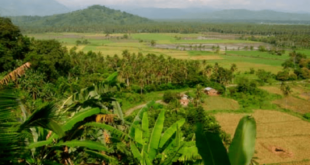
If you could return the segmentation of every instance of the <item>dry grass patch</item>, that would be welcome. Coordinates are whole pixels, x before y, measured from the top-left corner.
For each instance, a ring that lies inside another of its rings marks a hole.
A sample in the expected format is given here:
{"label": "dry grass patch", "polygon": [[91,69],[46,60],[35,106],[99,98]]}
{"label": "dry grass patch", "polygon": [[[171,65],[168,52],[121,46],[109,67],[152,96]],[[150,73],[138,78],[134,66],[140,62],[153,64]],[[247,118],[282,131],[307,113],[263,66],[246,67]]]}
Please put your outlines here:
{"label": "dry grass patch", "polygon": [[[310,158],[310,123],[302,120],[294,116],[284,113],[276,111],[258,110],[252,114],[255,119],[257,123],[257,135],[256,148],[258,160],[260,164],[277,163],[298,161],[295,163],[302,163],[303,160]],[[217,119],[222,127],[222,129],[233,136],[235,130],[237,126],[239,121],[245,114],[227,114],[222,113],[214,115]],[[279,152],[274,150],[279,149]]]}
{"label": "dry grass patch", "polygon": [[[308,100],[310,100],[310,92],[309,90],[304,88],[302,85],[298,84],[299,85],[290,85],[291,87],[292,92],[291,95],[296,96],[303,99]],[[273,86],[267,86],[259,87],[264,90],[265,90],[270,93],[281,95],[283,96],[283,93],[280,88],[280,85],[275,85]]]}
{"label": "dry grass patch", "polygon": [[[248,62],[232,62],[230,63],[235,63],[237,65],[238,69],[238,71],[242,71],[242,72],[246,71],[250,71],[250,68],[252,68],[256,70],[261,69],[265,69],[263,70],[269,71],[276,74],[277,73],[282,70],[282,67],[280,66],[276,66],[261,64],[252,63]],[[242,60],[242,58],[239,59]]]}
{"label": "dry grass patch", "polygon": [[214,97],[209,97],[205,99],[205,103],[203,104],[203,108],[208,111],[213,110],[237,110],[239,109],[239,105],[238,102],[232,99],[225,98],[218,96],[212,96]]}
{"label": "dry grass patch", "polygon": [[293,110],[293,111],[304,114],[305,113],[309,113],[310,111],[310,102],[306,100],[301,99],[290,96],[289,96],[282,99],[274,101],[273,103],[278,105],[282,108]]}
{"label": "dry grass patch", "polygon": [[283,92],[281,91],[280,86],[263,86],[258,88],[265,90],[270,93],[275,94],[282,95],[283,97]]}

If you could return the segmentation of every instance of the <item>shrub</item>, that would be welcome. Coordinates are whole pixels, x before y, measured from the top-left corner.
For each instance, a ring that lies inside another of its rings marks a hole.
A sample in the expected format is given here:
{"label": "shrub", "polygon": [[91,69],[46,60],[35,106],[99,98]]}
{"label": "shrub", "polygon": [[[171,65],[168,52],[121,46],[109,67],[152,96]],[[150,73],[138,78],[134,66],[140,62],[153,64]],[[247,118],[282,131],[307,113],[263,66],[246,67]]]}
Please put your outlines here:
{"label": "shrub", "polygon": [[304,118],[308,120],[310,119],[310,113],[307,113],[303,115]]}
{"label": "shrub", "polygon": [[180,98],[180,94],[178,92],[166,91],[163,96],[163,100],[165,103],[169,103],[173,100],[178,99]]}

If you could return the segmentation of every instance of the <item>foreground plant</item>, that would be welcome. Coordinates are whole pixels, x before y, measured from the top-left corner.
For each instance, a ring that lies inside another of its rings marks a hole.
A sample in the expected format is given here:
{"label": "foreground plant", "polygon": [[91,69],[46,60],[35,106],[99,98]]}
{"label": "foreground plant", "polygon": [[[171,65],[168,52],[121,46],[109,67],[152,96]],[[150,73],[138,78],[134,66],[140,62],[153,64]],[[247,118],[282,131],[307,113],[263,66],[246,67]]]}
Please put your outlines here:
{"label": "foreground plant", "polygon": [[202,128],[201,124],[198,124],[196,132],[196,145],[198,149],[199,153],[202,157],[205,165],[249,165],[253,157],[255,151],[256,129],[256,123],[254,118],[250,116],[246,116],[240,120],[233,139],[228,152],[224,146],[220,138],[218,133],[207,132],[205,133]]}

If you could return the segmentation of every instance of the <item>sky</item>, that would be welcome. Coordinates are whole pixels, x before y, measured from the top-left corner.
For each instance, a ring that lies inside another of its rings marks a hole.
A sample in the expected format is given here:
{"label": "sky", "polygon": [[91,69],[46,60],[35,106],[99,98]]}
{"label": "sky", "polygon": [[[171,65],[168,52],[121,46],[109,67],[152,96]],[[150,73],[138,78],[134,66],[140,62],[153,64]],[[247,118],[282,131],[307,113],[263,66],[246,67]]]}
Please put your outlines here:
{"label": "sky", "polygon": [[308,12],[310,4],[310,0],[86,0],[88,1],[82,0],[56,0],[59,2],[69,7],[83,7],[92,5],[97,4],[109,6],[119,5],[118,6],[143,7],[147,7],[170,8],[178,8],[199,7],[208,7],[222,9],[241,9],[258,10],[269,9],[281,11],[304,12]]}

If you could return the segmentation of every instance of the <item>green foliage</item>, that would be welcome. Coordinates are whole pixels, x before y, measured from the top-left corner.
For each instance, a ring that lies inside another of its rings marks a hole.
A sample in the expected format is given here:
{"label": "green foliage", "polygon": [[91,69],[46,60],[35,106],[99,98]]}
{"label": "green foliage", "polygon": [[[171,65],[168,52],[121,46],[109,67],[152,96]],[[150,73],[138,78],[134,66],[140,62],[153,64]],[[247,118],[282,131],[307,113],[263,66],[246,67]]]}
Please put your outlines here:
{"label": "green foliage", "polygon": [[292,91],[290,85],[285,83],[286,82],[282,82],[280,88],[284,95],[285,96],[291,95],[289,94],[293,92]]}
{"label": "green foliage", "polygon": [[84,119],[93,115],[98,114],[101,112],[99,108],[95,108],[87,110],[86,110],[82,112],[78,113],[72,118],[71,118],[68,120],[66,122],[63,126],[64,127],[62,127],[64,131],[68,131],[72,129],[75,125],[77,123],[84,120]]}
{"label": "green foliage", "polygon": [[229,148],[229,158],[231,165],[249,165],[254,154],[255,149],[256,131],[256,123],[253,117],[249,116],[245,116],[247,117],[242,118],[239,123],[236,129],[234,137],[231,144]]}
{"label": "green foliage", "polygon": [[57,144],[56,146],[62,146],[75,147],[73,148],[79,147],[83,147],[95,150],[102,151],[109,151],[110,149],[103,145],[103,144],[91,141],[84,141],[72,140],[74,141],[62,142]]}
{"label": "green foliage", "polygon": [[18,27],[12,24],[11,19],[7,18],[0,17],[0,73],[4,71],[12,70],[17,67],[17,65],[16,61],[19,60],[23,60],[26,54],[29,50],[30,40],[26,37],[22,36],[22,35]]}
{"label": "green foliage", "polygon": [[130,139],[130,137],[125,133],[109,125],[100,123],[92,122],[90,123],[86,123],[85,126],[92,127],[94,127],[104,129],[109,131],[110,132],[112,133],[110,134],[114,134],[120,137],[127,138],[125,139]]}
{"label": "green foliage", "polygon": [[198,149],[199,154],[202,156],[205,165],[219,165],[221,164],[230,165],[230,161],[229,161],[226,149],[224,146],[218,133],[205,132],[204,133],[201,122],[197,125],[196,132],[196,146]]}
{"label": "green foliage", "polygon": [[55,115],[55,109],[54,104],[49,104],[36,111],[20,126],[19,131],[20,131],[33,127],[39,126],[50,130],[54,132],[60,137],[64,136],[64,131],[59,125],[57,121],[57,119]]}
{"label": "green foliage", "polygon": [[256,123],[253,117],[245,116],[247,117],[242,118],[239,123],[236,129],[234,138],[232,143],[229,148],[229,152],[228,154],[220,138],[218,133],[204,133],[201,125],[199,122],[196,131],[196,144],[199,153],[202,157],[205,165],[231,164],[234,165],[248,165],[251,161],[254,154],[255,149],[256,131]]}
{"label": "green foliage", "polygon": [[257,70],[256,74],[259,79],[259,83],[262,85],[265,85],[263,84],[267,83],[271,84],[272,82],[272,80],[274,76],[271,72],[268,72],[262,69],[258,69],[260,70]]}
{"label": "green foliage", "polygon": [[308,120],[310,120],[310,113],[307,113],[303,115],[304,118]]}
{"label": "green foliage", "polygon": [[180,98],[180,93],[171,91],[166,91],[165,93],[164,91],[163,100],[165,103],[169,103],[174,100],[179,100]]}
{"label": "green foliage", "polygon": [[54,40],[35,40],[37,41],[32,41],[31,48],[30,46],[30,51],[25,57],[24,61],[29,62],[32,64],[32,68],[36,70],[37,71],[44,73],[47,77],[47,79],[51,81],[56,79],[60,76],[65,76],[71,68],[70,59],[68,55],[66,53],[66,49],[63,47],[61,45],[58,41]]}
{"label": "green foliage", "polygon": [[0,152],[1,156],[0,159],[1,163],[6,164],[15,164],[17,163],[19,158],[15,155],[20,155],[24,152],[25,145],[24,143],[20,143],[24,136],[20,133],[17,131],[20,124],[21,123],[17,120],[21,118],[21,116],[17,115],[19,116],[13,115],[17,112],[19,114],[21,113],[16,111],[19,104],[16,95],[12,89],[6,89],[4,90],[0,90],[0,146],[1,144]]}
{"label": "green foliage", "polygon": [[237,87],[228,88],[230,92],[229,91],[229,96],[238,101],[238,102],[244,109],[253,108],[259,108],[259,109],[263,108],[267,109],[271,108],[275,108],[275,106],[269,102],[273,101],[272,100],[281,98],[281,96],[268,93],[268,92],[258,88],[257,85],[256,81],[251,80],[244,78],[240,78],[239,82]]}

